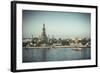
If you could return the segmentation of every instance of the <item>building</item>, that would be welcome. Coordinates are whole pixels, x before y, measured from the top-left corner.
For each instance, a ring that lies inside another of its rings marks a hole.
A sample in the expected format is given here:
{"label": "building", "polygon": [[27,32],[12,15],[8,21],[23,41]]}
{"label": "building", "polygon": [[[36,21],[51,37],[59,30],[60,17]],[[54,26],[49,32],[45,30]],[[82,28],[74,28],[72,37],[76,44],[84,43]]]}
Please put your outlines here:
{"label": "building", "polygon": [[43,24],[42,32],[39,38],[40,42],[42,43],[40,44],[48,44],[48,38],[46,34],[45,24]]}

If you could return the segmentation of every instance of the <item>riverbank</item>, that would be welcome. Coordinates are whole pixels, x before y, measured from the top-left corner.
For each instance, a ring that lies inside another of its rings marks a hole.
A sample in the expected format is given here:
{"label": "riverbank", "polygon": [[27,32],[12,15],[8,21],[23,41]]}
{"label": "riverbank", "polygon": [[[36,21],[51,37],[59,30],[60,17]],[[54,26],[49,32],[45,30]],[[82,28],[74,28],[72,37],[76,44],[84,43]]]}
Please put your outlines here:
{"label": "riverbank", "polygon": [[43,48],[47,49],[52,48],[91,48],[87,46],[84,46],[75,47],[69,46],[46,46],[44,47],[22,47],[25,48],[30,48],[37,49],[35,48],[39,49]]}

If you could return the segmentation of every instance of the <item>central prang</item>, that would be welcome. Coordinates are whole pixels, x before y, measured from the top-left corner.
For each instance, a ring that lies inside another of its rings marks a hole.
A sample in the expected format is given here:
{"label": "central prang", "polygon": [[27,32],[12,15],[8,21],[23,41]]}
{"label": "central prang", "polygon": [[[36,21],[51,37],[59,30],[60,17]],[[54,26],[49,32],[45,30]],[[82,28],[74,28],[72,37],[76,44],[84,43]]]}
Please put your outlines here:
{"label": "central prang", "polygon": [[43,24],[43,27],[42,32],[39,39],[40,41],[38,42],[40,42],[42,46],[46,46],[48,43],[48,38],[46,34],[45,24]]}

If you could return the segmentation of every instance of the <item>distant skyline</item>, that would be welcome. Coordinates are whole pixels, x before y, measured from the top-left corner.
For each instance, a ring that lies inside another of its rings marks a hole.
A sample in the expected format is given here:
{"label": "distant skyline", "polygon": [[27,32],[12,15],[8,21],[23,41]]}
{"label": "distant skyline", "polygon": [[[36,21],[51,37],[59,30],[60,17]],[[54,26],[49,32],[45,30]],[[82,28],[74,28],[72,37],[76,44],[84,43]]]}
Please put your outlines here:
{"label": "distant skyline", "polygon": [[44,23],[45,25],[47,37],[49,35],[50,38],[54,37],[57,38],[66,38],[79,37],[81,38],[86,37],[90,38],[91,36],[91,15],[90,13],[86,13],[70,12],[64,12],[48,11],[44,11],[28,10],[23,10],[22,23],[22,34],[23,38],[31,38],[33,34],[33,37],[39,37],[41,34],[43,26]]}

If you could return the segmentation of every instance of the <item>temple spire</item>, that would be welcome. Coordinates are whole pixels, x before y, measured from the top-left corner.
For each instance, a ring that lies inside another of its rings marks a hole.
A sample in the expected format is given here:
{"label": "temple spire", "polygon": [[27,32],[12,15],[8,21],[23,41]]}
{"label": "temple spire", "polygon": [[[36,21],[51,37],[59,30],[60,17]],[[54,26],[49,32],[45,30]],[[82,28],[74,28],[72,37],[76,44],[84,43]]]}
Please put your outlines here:
{"label": "temple spire", "polygon": [[45,23],[43,23],[42,34],[41,35],[41,39],[42,43],[47,43],[48,41],[48,39],[46,33]]}
{"label": "temple spire", "polygon": [[43,28],[45,28],[45,22],[43,25]]}
{"label": "temple spire", "polygon": [[45,36],[46,35],[45,24],[43,22],[43,35]]}

